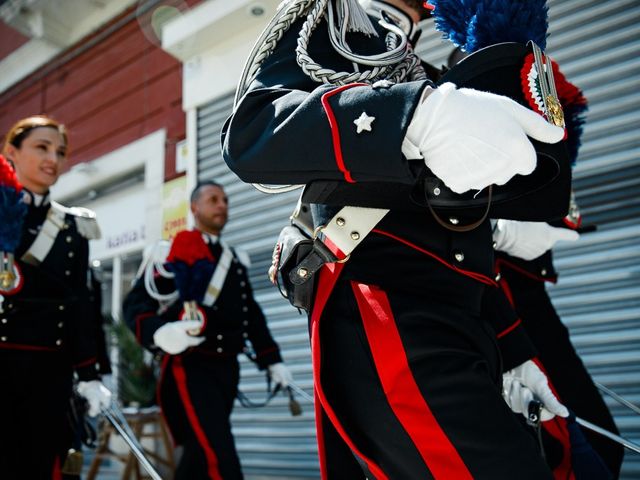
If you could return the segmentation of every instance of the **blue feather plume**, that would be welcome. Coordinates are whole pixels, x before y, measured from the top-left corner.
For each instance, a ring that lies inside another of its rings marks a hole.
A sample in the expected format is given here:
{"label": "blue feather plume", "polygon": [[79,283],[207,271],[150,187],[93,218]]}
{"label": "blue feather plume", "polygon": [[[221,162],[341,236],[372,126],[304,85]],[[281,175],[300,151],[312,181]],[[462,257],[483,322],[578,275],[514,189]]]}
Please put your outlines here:
{"label": "blue feather plume", "polygon": [[22,230],[22,223],[27,211],[27,206],[22,200],[22,192],[17,192],[15,188],[3,185],[0,185],[0,251],[11,253],[15,252],[20,242]]}
{"label": "blue feather plume", "polygon": [[471,53],[490,45],[503,42],[516,42],[525,43],[531,39],[543,49],[546,47],[546,41],[548,26],[548,8],[545,0],[435,0],[428,2],[435,7],[432,13],[436,27],[447,38],[466,52]]}

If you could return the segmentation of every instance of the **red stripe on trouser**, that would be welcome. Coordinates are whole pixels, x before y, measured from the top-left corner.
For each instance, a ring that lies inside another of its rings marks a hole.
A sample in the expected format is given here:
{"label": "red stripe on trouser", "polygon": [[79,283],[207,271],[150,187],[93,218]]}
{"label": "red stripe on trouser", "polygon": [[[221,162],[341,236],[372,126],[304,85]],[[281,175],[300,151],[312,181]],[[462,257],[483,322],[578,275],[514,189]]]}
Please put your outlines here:
{"label": "red stripe on trouser", "polygon": [[[571,449],[570,436],[568,431],[567,420],[556,415],[553,419],[542,423],[542,427],[553,437],[561,443],[563,451],[562,461],[553,469],[554,478],[557,480],[576,480],[571,461]],[[543,372],[547,378],[548,383],[554,395],[561,401],[562,401],[557,391],[549,378],[547,373],[543,365],[538,358],[534,358],[533,361]]]}
{"label": "red stripe on trouser", "polygon": [[60,457],[56,455],[54,461],[54,463],[52,473],[52,480],[62,480],[62,475],[60,461]]}
{"label": "red stripe on trouser", "polygon": [[161,392],[165,377],[168,363],[171,357],[170,355],[164,355],[161,361],[160,374],[159,379],[157,383],[156,390],[156,397],[157,403],[160,408],[160,412],[165,424],[168,428],[174,447],[178,446],[177,445],[176,439],[175,435],[171,429],[171,426],[167,419],[165,415],[161,396]]}
{"label": "red stripe on trouser", "polygon": [[441,428],[423,397],[411,371],[389,302],[385,292],[375,287],[353,282],[352,286],[362,318],[365,331],[377,371],[390,406],[431,472],[436,479],[469,479],[473,478],[456,449]]}
{"label": "red stripe on trouser", "polygon": [[172,369],[179,393],[183,403],[190,424],[200,445],[203,449],[206,458],[208,469],[208,475],[213,480],[223,480],[218,468],[218,460],[216,455],[207,438],[198,418],[192,403],[186,382],[186,374],[183,366],[181,357],[177,356],[173,359]]}
{"label": "red stripe on trouser", "polygon": [[[327,416],[342,439],[352,451],[356,455],[364,462],[371,473],[378,480],[388,480],[388,478],[380,468],[370,459],[362,454],[348,435],[339,421],[333,409],[326,398],[321,383],[321,357],[320,334],[320,319],[325,306],[343,268],[344,263],[326,264],[318,273],[318,285],[314,301],[314,305],[311,317],[311,339],[312,359],[315,393],[315,397],[319,402],[323,411]],[[327,480],[326,458],[320,457],[322,479]],[[322,420],[321,416],[316,415],[316,426]],[[324,446],[319,446],[319,450],[324,454]],[[321,442],[322,435],[318,435],[318,442]]]}
{"label": "red stripe on trouser", "polygon": [[327,471],[327,464],[326,453],[324,443],[324,432],[322,422],[323,414],[319,398],[316,391],[314,389],[314,406],[316,430],[317,436],[318,452],[321,474],[322,479],[328,478]]}

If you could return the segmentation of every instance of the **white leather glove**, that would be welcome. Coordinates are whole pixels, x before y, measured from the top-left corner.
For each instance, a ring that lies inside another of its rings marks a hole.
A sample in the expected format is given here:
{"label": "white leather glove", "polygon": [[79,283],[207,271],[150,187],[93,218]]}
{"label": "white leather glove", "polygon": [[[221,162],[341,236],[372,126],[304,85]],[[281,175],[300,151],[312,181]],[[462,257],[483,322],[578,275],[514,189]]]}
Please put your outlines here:
{"label": "white leather glove", "polygon": [[541,421],[547,421],[551,419],[556,415],[563,417],[567,417],[569,413],[566,407],[560,403],[551,390],[548,384],[547,377],[533,361],[528,360],[519,366],[503,374],[503,397],[510,408],[516,413],[521,413],[527,418],[529,402],[536,399],[543,403],[544,406],[541,412]]}
{"label": "white leather glove", "polygon": [[550,249],[559,241],[576,241],[579,237],[578,232],[569,229],[554,227],[544,222],[525,222],[500,219],[497,223],[493,233],[493,239],[495,243],[495,249],[525,260],[531,260],[538,257]]}
{"label": "white leather glove", "polygon": [[196,346],[202,343],[206,338],[189,335],[188,330],[201,328],[201,322],[196,320],[185,320],[166,323],[155,331],[153,338],[155,345],[167,353],[174,355],[178,354],[190,347]]}
{"label": "white leather glove", "polygon": [[92,380],[90,381],[81,381],[78,383],[77,390],[80,395],[86,399],[89,405],[89,410],[88,412],[89,416],[94,417],[99,414],[102,409],[106,408],[110,405],[112,394],[99,380]]}
{"label": "white leather glove", "polygon": [[289,369],[281,362],[279,362],[268,366],[268,370],[271,378],[276,385],[279,384],[283,387],[287,387],[292,381],[292,375]]}
{"label": "white leather glove", "polygon": [[454,192],[461,193],[471,190],[481,190],[492,184],[503,185],[517,174],[526,175],[532,173],[537,163],[534,147],[526,136],[548,143],[556,143],[564,137],[564,130],[547,122],[542,116],[520,105],[507,97],[465,88],[457,89],[453,83],[446,83],[431,92],[417,108],[407,130],[402,150],[407,158],[415,158],[415,146],[419,150],[428,168]]}

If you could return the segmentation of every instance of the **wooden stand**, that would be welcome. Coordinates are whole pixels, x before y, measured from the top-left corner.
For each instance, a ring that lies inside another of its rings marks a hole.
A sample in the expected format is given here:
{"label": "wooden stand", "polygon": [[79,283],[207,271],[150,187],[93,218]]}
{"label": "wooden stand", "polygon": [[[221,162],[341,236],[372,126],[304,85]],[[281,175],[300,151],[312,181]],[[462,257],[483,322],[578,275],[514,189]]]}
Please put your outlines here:
{"label": "wooden stand", "polygon": [[[140,443],[144,445],[144,440],[151,438],[161,443],[166,457],[162,457],[157,453],[144,448],[145,455],[158,471],[159,473],[170,472],[168,478],[172,478],[175,471],[175,464],[173,456],[173,448],[167,427],[160,413],[159,406],[150,408],[140,409],[127,408],[123,410],[124,415]],[[87,480],[96,480],[102,461],[106,458],[113,458],[123,462],[125,466],[120,480],[130,480],[133,472],[135,480],[140,480],[150,478],[144,469],[139,464],[132,452],[128,451],[124,455],[113,452],[109,447],[111,435],[118,435],[115,428],[104,418],[99,429],[98,445],[95,452],[95,456],[92,461],[86,476]]]}

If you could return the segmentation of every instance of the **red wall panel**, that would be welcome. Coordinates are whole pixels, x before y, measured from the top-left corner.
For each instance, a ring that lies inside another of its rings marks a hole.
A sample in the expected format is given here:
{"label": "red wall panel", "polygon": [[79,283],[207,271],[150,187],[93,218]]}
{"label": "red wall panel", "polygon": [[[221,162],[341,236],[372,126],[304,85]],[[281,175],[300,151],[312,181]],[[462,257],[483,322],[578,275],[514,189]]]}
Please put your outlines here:
{"label": "red wall panel", "polygon": [[[175,177],[175,144],[185,137],[185,115],[181,108],[182,82],[182,68],[180,63],[148,39],[141,29],[139,20],[130,11],[115,19],[105,29],[131,14],[131,20],[89,48],[82,45],[101,33],[96,32],[14,86],[0,95],[0,131],[4,132],[18,119],[31,114],[46,113],[66,124],[69,129],[71,155],[68,168],[78,163],[90,161],[159,129],[166,129],[167,137],[165,152],[165,177]],[[63,60],[74,50],[79,53],[67,60]]]}
{"label": "red wall panel", "polygon": [[1,60],[10,54],[29,40],[30,39],[11,27],[0,21],[0,60]]}

